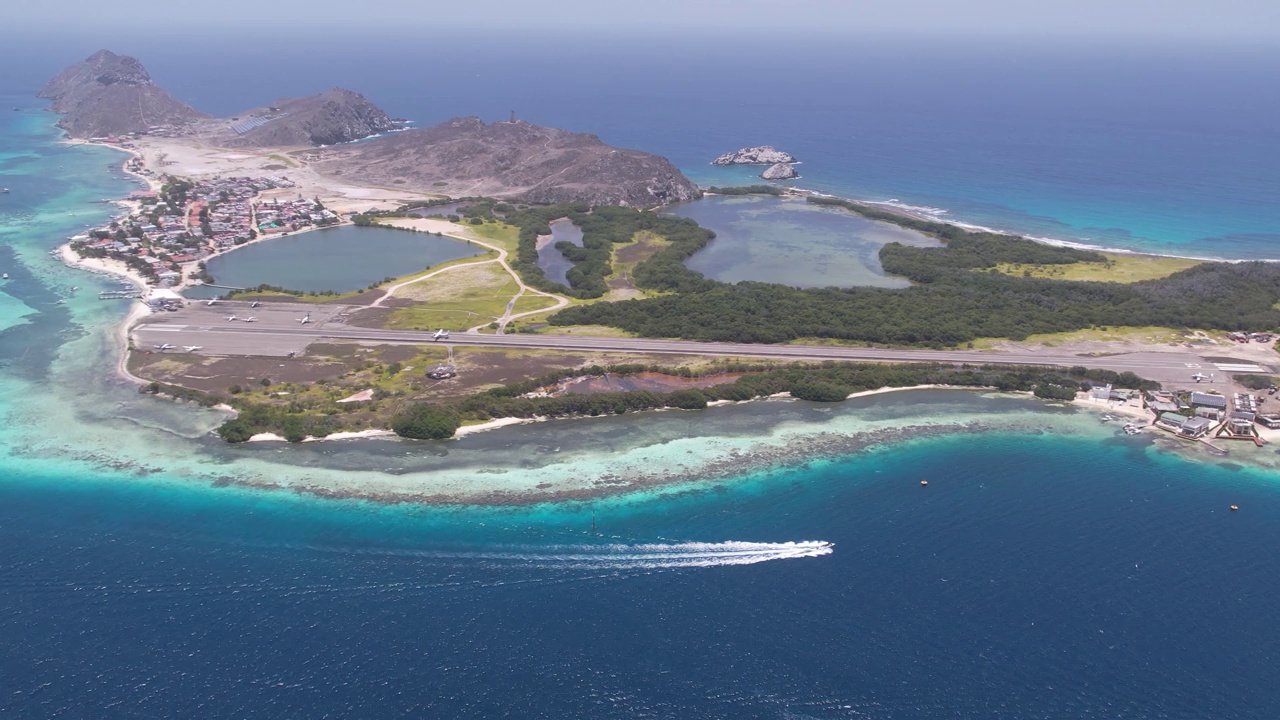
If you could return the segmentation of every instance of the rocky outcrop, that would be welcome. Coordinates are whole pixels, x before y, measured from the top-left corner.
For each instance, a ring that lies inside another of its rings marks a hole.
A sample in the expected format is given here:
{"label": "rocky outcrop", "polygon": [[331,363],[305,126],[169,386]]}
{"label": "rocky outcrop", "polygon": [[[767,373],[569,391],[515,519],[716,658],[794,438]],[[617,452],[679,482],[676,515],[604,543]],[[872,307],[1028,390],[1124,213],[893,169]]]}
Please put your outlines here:
{"label": "rocky outcrop", "polygon": [[797,178],[799,175],[792,164],[785,163],[777,163],[772,165],[759,175],[760,178],[767,180],[785,180]]}
{"label": "rocky outcrop", "polygon": [[719,166],[742,165],[773,165],[782,163],[786,164],[798,162],[795,158],[788,153],[778,150],[771,146],[759,146],[739,150],[735,152],[722,155],[715,159],[712,164]]}
{"label": "rocky outcrop", "polygon": [[147,131],[150,127],[182,125],[208,116],[177,100],[154,84],[144,66],[135,58],[117,55],[107,50],[101,50],[80,63],[68,67],[47,83],[37,95],[52,100],[50,109],[63,115],[58,124],[72,136],[82,138],[108,136]]}
{"label": "rocky outcrop", "polygon": [[311,166],[321,173],[360,183],[457,196],[489,196],[514,198],[537,203],[583,202],[595,205],[646,207],[693,200],[700,196],[700,190],[665,158],[638,151],[612,148],[593,135],[537,126],[523,121],[485,123],[475,116],[450,120],[429,128],[408,130],[356,144],[325,149]]}
{"label": "rocky outcrop", "polygon": [[243,113],[228,122],[232,134],[223,144],[233,147],[283,147],[332,145],[362,139],[395,129],[400,126],[382,110],[359,93],[340,88],[335,88],[320,94],[302,98],[281,99],[270,106]]}

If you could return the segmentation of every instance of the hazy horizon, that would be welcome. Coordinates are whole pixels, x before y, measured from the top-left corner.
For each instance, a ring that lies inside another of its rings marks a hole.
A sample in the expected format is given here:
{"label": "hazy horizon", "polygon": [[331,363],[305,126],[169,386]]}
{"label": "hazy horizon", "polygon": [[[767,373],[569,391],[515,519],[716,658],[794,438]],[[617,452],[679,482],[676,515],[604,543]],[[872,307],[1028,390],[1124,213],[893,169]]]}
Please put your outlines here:
{"label": "hazy horizon", "polygon": [[1056,0],[1032,3],[1015,0],[983,0],[963,4],[945,0],[867,0],[854,4],[824,0],[792,0],[786,4],[767,0],[649,0],[643,3],[613,3],[606,6],[591,0],[551,0],[536,5],[510,0],[474,0],[465,4],[400,0],[366,0],[357,11],[331,11],[308,0],[276,0],[269,4],[248,0],[223,0],[214,14],[203,8],[186,11],[160,0],[119,0],[109,5],[86,0],[56,0],[40,3],[24,3],[8,9],[5,19],[29,32],[77,32],[85,29],[129,32],[181,30],[190,37],[194,21],[204,28],[274,26],[287,30],[335,29],[346,32],[426,31],[493,29],[524,31],[575,29],[636,33],[704,32],[801,32],[848,36],[882,33],[925,35],[1036,37],[1219,38],[1280,38],[1280,4],[1255,0],[1220,0],[1214,3],[1147,0]]}

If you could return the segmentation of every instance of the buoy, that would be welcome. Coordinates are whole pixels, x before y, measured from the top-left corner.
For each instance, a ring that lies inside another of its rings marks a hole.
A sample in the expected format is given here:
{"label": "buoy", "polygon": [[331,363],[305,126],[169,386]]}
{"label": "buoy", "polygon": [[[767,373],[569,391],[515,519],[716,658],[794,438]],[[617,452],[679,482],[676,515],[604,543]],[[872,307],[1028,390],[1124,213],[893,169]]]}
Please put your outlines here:
{"label": "buoy", "polygon": [[1239,510],[1239,506],[1237,505],[1230,505],[1230,510],[1234,512]]}
{"label": "buoy", "polygon": [[921,486],[926,486],[928,485],[928,481],[927,480],[923,480],[919,482]]}

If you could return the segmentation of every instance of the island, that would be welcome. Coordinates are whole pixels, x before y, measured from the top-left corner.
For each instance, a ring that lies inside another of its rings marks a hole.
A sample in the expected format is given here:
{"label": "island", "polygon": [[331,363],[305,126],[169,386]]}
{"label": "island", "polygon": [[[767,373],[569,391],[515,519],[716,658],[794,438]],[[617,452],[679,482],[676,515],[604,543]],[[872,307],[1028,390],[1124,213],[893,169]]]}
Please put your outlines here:
{"label": "island", "polygon": [[760,174],[759,177],[766,180],[785,180],[798,178],[799,174],[791,164],[781,162],[772,165]]}
{"label": "island", "polygon": [[747,165],[771,165],[795,163],[799,161],[790,154],[779,150],[771,146],[757,146],[741,149],[735,152],[723,154],[715,159],[712,164],[718,166]]}
{"label": "island", "polygon": [[[661,409],[690,410],[780,396],[811,402],[836,402],[870,392],[938,386],[1020,392],[1124,415],[1134,431],[1164,432],[1174,441],[1213,444],[1221,438],[1265,442],[1280,418],[1259,409],[1274,386],[1273,331],[1280,323],[1280,269],[1270,264],[1121,256],[965,228],[897,208],[770,186],[710,189],[719,195],[778,197],[912,231],[931,241],[929,247],[888,243],[877,253],[885,271],[911,281],[906,287],[797,288],[770,282],[716,282],[684,264],[716,238],[695,221],[658,212],[664,206],[696,200],[703,193],[664,157],[609,147],[597,137],[509,119],[493,122],[463,116],[421,130],[392,119],[359,93],[337,89],[218,120],[171,101],[136,61],[103,51],[59,75],[46,89],[70,136],[129,152],[124,168],[146,184],[108,224],[77,237],[63,250],[69,262],[121,274],[137,284],[115,295],[138,300],[127,323],[124,373],[146,393],[224,408],[229,417],[218,433],[228,442],[392,435],[433,441],[512,423]],[[214,266],[263,243],[316,242],[335,228],[352,233],[329,262],[355,267],[368,260],[374,232],[401,234],[415,245],[453,247],[451,260],[401,266],[363,286],[303,289],[284,280],[237,285]],[[794,158],[769,146],[723,155],[716,164],[769,164],[765,178],[794,176]],[[1159,340],[1041,342],[1037,338],[1132,326],[1164,328]],[[132,111],[134,101],[168,109],[164,126]],[[569,268],[554,279],[545,268],[549,252]]]}

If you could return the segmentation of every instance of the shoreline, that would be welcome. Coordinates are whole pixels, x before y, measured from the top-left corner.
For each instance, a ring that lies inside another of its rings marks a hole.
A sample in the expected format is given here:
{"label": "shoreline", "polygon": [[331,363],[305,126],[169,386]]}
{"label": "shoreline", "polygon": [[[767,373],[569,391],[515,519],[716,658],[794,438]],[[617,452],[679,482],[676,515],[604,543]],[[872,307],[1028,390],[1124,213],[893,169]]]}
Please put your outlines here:
{"label": "shoreline", "polygon": [[[838,195],[808,188],[792,187],[782,187],[784,194],[778,198],[794,197],[798,198],[819,197],[872,206],[909,219],[947,224],[969,231],[989,233],[1024,239],[1056,247],[1064,247],[1097,252],[1155,258],[1168,258],[1206,262],[1236,263],[1257,262],[1280,263],[1280,257],[1244,259],[1164,253],[1094,244],[1088,242],[1019,233],[1011,230],[990,227],[944,217],[950,210],[909,205],[895,200],[872,200],[855,197]],[[703,188],[705,196],[730,197],[723,194],[708,192]],[[757,196],[770,197],[765,192]]]}

